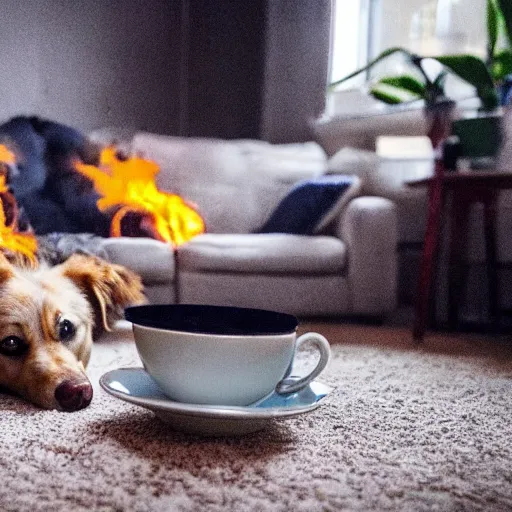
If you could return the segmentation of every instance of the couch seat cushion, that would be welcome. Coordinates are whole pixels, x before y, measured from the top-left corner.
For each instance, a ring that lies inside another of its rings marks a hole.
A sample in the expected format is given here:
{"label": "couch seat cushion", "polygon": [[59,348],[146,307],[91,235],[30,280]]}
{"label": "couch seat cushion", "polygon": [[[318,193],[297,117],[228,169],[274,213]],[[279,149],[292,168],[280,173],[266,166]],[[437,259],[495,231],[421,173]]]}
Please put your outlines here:
{"label": "couch seat cushion", "polygon": [[342,241],[334,237],[324,236],[306,236],[286,234],[273,234],[206,234],[197,236],[185,244],[179,247],[177,252],[179,268],[184,270],[253,273],[313,273],[318,274],[337,273],[344,268],[346,260],[346,246]]}
{"label": "couch seat cushion", "polygon": [[109,261],[123,265],[140,275],[144,283],[149,284],[173,282],[175,277],[175,263],[172,245],[148,238],[124,237],[117,238],[107,238],[102,240],[101,247],[107,254]]}

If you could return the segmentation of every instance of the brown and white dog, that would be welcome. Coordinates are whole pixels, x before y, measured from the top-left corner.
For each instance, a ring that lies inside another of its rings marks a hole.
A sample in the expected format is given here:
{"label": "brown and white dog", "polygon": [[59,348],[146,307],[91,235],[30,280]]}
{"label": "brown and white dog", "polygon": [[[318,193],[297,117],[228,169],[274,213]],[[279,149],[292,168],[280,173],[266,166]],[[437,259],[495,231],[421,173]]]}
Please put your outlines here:
{"label": "brown and white dog", "polygon": [[74,255],[61,264],[51,267],[42,266],[36,269],[22,268],[11,264],[5,256],[0,253],[0,385],[45,408],[75,411],[88,406],[92,399],[93,389],[85,373],[85,368],[89,360],[94,337],[102,330],[110,330],[113,321],[121,318],[125,307],[145,302],[140,277],[124,267],[110,263],[94,256]]}

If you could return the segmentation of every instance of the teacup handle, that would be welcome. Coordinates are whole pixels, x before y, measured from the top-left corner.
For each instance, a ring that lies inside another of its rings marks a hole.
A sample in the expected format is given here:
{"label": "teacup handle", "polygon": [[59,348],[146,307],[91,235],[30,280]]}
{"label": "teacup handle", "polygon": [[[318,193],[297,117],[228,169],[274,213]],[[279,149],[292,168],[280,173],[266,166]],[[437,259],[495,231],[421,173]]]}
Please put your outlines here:
{"label": "teacup handle", "polygon": [[315,368],[307,375],[300,378],[287,376],[278,383],[275,389],[278,394],[287,394],[297,392],[305,387],[321,373],[329,362],[331,352],[329,343],[325,337],[317,333],[310,332],[312,333],[305,333],[296,340],[295,354],[303,344],[310,342],[319,350],[320,358]]}

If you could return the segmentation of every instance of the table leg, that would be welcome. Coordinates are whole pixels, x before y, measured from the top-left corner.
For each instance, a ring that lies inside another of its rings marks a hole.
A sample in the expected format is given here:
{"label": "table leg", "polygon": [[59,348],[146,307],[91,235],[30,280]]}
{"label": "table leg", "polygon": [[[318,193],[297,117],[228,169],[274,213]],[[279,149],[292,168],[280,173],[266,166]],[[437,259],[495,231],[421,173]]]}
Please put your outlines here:
{"label": "table leg", "polygon": [[458,323],[459,311],[463,291],[467,278],[467,268],[464,262],[464,256],[466,252],[468,234],[467,229],[469,217],[469,210],[470,202],[466,200],[456,189],[453,194],[451,209],[451,228],[449,252],[448,300],[448,325],[450,329],[455,329]]}
{"label": "table leg", "polygon": [[441,217],[443,206],[443,179],[441,173],[436,173],[435,177],[429,185],[428,210],[427,226],[424,241],[424,246],[421,261],[420,272],[415,307],[415,315],[413,329],[413,338],[418,341],[422,341],[425,333],[427,318],[433,269],[438,247],[441,221]]}
{"label": "table leg", "polygon": [[496,207],[497,197],[496,193],[491,193],[484,203],[484,226],[486,253],[486,262],[488,282],[489,300],[489,313],[490,321],[496,324],[499,319],[497,262],[496,233]]}

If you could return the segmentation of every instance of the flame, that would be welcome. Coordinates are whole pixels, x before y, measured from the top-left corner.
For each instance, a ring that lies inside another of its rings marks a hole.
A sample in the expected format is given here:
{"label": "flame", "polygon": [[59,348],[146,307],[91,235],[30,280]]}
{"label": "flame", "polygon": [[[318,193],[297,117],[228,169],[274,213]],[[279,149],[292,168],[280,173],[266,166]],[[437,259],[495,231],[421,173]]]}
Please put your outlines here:
{"label": "flame", "polygon": [[[22,233],[18,232],[17,218],[18,212],[18,208],[14,197],[10,192],[6,182],[8,171],[7,165],[11,165],[15,163],[15,158],[13,153],[4,145],[0,145],[0,247],[9,251],[20,254],[26,258],[31,265],[36,265],[36,261],[37,241],[34,235],[30,233]],[[6,210],[9,206],[12,211],[12,220],[9,225],[6,225],[7,220],[6,215]]]}
{"label": "flame", "polygon": [[204,232],[205,228],[203,220],[193,207],[185,202],[179,195],[159,191],[156,185],[155,178],[159,171],[158,165],[154,162],[136,156],[123,160],[118,158],[114,147],[107,147],[101,151],[99,167],[76,162],[75,168],[93,182],[96,190],[102,196],[97,203],[99,209],[104,212],[114,208],[118,208],[111,221],[111,236],[121,236],[121,223],[126,214],[130,212],[138,212],[151,221],[152,226],[161,240],[175,245],[179,245]]}
{"label": "flame", "polygon": [[13,152],[8,149],[5,145],[0,145],[0,163],[9,164],[14,164],[16,160],[15,161],[15,156]]}

